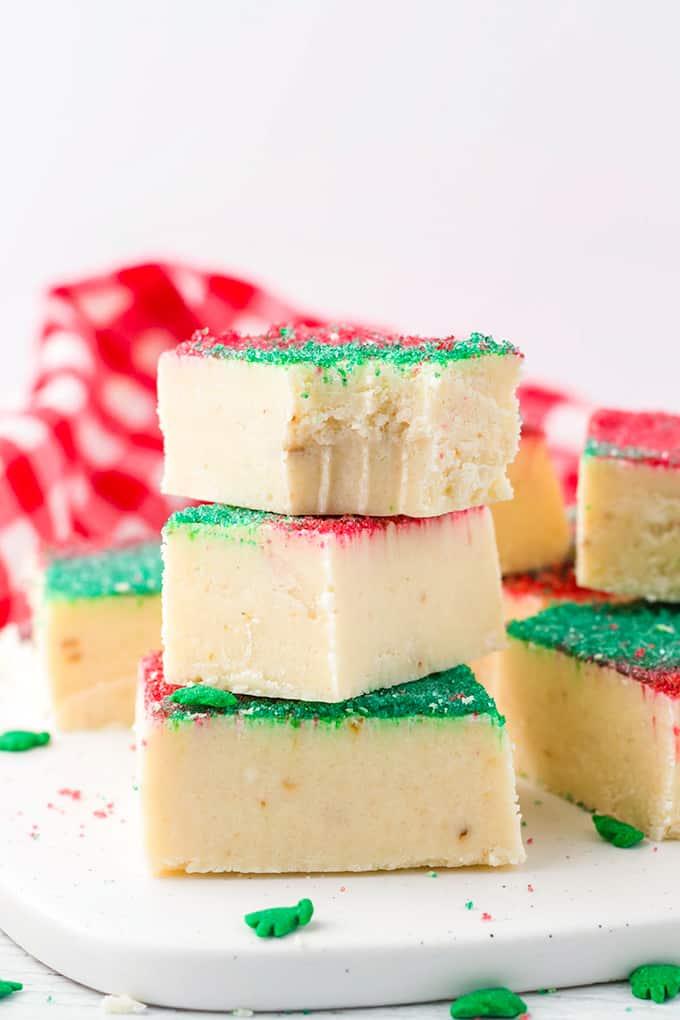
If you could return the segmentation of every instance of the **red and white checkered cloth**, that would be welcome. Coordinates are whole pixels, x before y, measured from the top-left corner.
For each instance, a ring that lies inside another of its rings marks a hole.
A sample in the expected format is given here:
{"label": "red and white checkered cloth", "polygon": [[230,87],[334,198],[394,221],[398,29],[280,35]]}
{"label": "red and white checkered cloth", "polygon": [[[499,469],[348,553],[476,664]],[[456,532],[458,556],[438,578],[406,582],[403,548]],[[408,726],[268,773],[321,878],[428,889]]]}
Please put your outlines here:
{"label": "red and white checkered cloth", "polygon": [[[162,441],[156,417],[155,378],[158,355],[206,325],[212,332],[232,328],[256,332],[275,322],[320,323],[247,281],[172,264],[144,264],[52,289],[48,295],[29,400],[23,412],[0,414],[0,625],[26,620],[28,609],[23,591],[25,564],[40,547],[82,540],[115,541],[157,532],[176,503],[158,492],[162,466]],[[525,385],[523,407],[530,423],[545,427],[557,455],[568,488],[574,484],[577,454],[587,413],[583,405],[556,392]]]}

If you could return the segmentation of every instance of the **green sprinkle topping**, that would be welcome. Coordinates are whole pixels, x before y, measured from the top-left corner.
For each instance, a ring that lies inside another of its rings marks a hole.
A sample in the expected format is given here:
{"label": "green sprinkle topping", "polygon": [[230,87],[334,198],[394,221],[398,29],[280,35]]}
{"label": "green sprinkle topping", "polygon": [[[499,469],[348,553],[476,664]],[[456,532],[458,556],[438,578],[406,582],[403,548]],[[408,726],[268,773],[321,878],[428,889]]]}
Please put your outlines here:
{"label": "green sprinkle topping", "polygon": [[593,603],[565,603],[552,606],[533,617],[522,621],[512,621],[508,626],[508,633],[511,637],[565,653],[580,660],[611,667],[622,673],[644,681],[670,696],[680,695],[680,606],[657,603],[636,602],[627,604]]}
{"label": "green sprinkle topping", "polygon": [[265,336],[244,336],[232,331],[214,337],[206,331],[198,331],[189,342],[181,344],[177,351],[179,355],[202,356],[284,367],[296,365],[312,366],[323,372],[323,381],[339,380],[343,386],[352,372],[368,364],[389,365],[401,371],[417,369],[423,363],[446,366],[454,362],[490,355],[515,355],[519,353],[510,343],[477,333],[472,333],[467,340],[419,338],[389,335],[343,326],[325,328],[289,327],[274,327]]}
{"label": "green sprinkle topping", "polygon": [[206,527],[211,528],[234,528],[253,533],[264,523],[270,520],[273,522],[288,519],[284,516],[217,503],[188,507],[173,514],[168,520],[164,528],[164,533],[168,534],[180,527],[193,524],[197,529]]}
{"label": "green sprinkle topping", "polygon": [[[211,714],[236,715],[248,720],[272,720],[297,725],[306,720],[338,726],[349,721],[356,725],[364,719],[398,719],[418,716],[429,718],[459,718],[475,714],[489,716],[499,727],[505,723],[493,700],[476,680],[468,666],[460,666],[407,684],[379,690],[337,703],[311,702],[278,698],[274,699],[232,694],[225,698],[225,692],[205,684],[179,689],[165,699],[164,708],[172,722],[192,717],[197,709]],[[201,702],[188,706],[184,700],[185,694],[200,689]]]}
{"label": "green sprinkle topping", "polygon": [[186,708],[194,709],[210,708],[218,711],[224,709],[238,705],[238,700],[235,695],[230,692],[206,685],[198,684],[193,686],[177,689],[170,697],[171,701]]}
{"label": "green sprinkle topping", "polygon": [[23,984],[20,982],[9,980],[0,980],[0,999],[5,998],[17,991],[23,990]]}
{"label": "green sprinkle topping", "polygon": [[73,600],[125,595],[148,595],[157,594],[161,592],[162,567],[159,542],[143,542],[117,548],[112,548],[85,555],[57,556],[47,565],[45,581],[45,597],[49,600]]}
{"label": "green sprinkle topping", "polygon": [[672,964],[650,964],[640,966],[630,974],[629,979],[633,996],[642,999],[650,999],[659,1004],[676,996],[680,990],[680,967]]}
{"label": "green sprinkle topping", "polygon": [[631,848],[644,839],[644,833],[631,825],[606,815],[593,814],[592,819],[593,823],[599,835],[608,842],[619,848]]}
{"label": "green sprinkle topping", "polygon": [[253,912],[245,915],[244,919],[246,924],[255,931],[256,935],[261,938],[278,937],[283,937],[292,933],[299,927],[307,925],[313,916],[314,908],[310,899],[301,899],[295,907],[276,907]]}
{"label": "green sprinkle topping", "polygon": [[50,740],[50,734],[47,732],[39,732],[20,730],[14,730],[0,734],[0,751],[13,752],[24,752],[48,744]]}
{"label": "green sprinkle topping", "polygon": [[527,1008],[525,1002],[518,996],[507,988],[500,987],[489,989],[481,989],[470,993],[455,1000],[450,1009],[451,1016],[456,1020],[464,1018],[507,1018],[515,1018],[526,1012]]}

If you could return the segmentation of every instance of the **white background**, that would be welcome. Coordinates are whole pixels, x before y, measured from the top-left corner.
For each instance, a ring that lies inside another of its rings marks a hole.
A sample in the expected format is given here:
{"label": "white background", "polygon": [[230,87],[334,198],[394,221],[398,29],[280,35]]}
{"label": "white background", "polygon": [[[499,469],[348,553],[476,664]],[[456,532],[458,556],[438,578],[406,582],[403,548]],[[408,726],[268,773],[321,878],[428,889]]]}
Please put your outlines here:
{"label": "white background", "polygon": [[461,332],[473,328],[508,337],[525,349],[529,376],[566,383],[597,400],[678,410],[680,250],[680,4],[663,0],[404,2],[389,0],[34,0],[0,0],[0,305],[3,364],[0,398],[24,378],[44,284],[150,256],[173,256],[251,276],[314,312],[358,317],[424,332]]}

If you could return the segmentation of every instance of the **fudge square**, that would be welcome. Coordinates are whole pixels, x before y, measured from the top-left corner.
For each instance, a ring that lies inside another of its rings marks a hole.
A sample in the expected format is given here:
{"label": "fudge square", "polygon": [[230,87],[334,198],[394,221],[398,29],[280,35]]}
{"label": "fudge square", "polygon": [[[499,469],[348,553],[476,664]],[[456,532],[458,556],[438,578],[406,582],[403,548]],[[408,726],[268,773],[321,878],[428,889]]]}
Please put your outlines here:
{"label": "fudge square", "polygon": [[680,608],[656,603],[600,604],[564,604],[551,607],[529,620],[511,622],[502,678],[502,704],[512,723],[512,734],[517,743],[517,769],[557,793],[638,827],[654,839],[680,838]]}
{"label": "fudge square", "polygon": [[135,695],[139,658],[158,646],[161,629],[161,562],[160,543],[156,540],[87,552],[56,554],[49,559],[43,578],[36,618],[39,650],[47,676],[56,723],[63,730],[97,728],[112,724],[131,725],[134,718]]}
{"label": "fudge square", "polygon": [[274,873],[377,870],[425,866],[502,865],[524,860],[510,744],[494,704],[466,666],[334,705],[238,696],[204,685],[178,689],[164,681],[159,653],[142,662],[137,722],[141,791],[147,853],[153,871]]}
{"label": "fudge square", "polygon": [[518,455],[508,468],[508,475],[514,494],[511,500],[494,503],[491,508],[494,520],[502,575],[535,570],[559,563],[567,558],[571,545],[571,532],[564,503],[561,486],[547,447],[547,442],[543,430],[523,424]]}
{"label": "fudge square", "polygon": [[518,406],[515,394],[522,356],[512,345],[473,333],[467,340],[403,337],[344,327],[316,328],[275,326],[262,336],[245,336],[231,331],[215,337],[204,331],[160,357],[158,381],[160,423],[165,437],[164,491],[202,501],[214,501],[291,514],[345,514],[431,516],[511,497],[505,470],[516,454],[519,432]]}
{"label": "fudge square", "polygon": [[175,684],[203,681],[231,690],[265,696],[335,702],[464,663],[504,644],[500,578],[492,521],[488,508],[477,508],[432,518],[290,517],[209,503],[174,513],[164,528],[163,636],[164,666],[168,682]]}
{"label": "fudge square", "polygon": [[661,413],[636,413],[614,410],[597,410],[590,421],[586,447],[581,460],[578,490],[577,542],[577,575],[580,583],[622,595],[680,602],[680,417]]}

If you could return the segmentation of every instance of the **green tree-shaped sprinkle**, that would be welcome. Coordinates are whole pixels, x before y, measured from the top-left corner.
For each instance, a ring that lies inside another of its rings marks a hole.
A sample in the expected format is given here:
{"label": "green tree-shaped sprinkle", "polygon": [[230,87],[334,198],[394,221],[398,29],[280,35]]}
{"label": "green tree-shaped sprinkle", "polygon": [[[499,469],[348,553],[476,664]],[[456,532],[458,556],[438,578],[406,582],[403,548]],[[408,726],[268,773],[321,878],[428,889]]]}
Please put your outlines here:
{"label": "green tree-shaped sprinkle", "polygon": [[262,938],[287,936],[299,927],[308,924],[312,917],[314,910],[312,902],[308,899],[301,899],[295,907],[276,907],[253,912],[245,915],[244,919],[246,924],[253,929],[258,937]]}
{"label": "green tree-shaped sprinkle", "polygon": [[640,842],[644,837],[644,833],[633,826],[609,816],[594,814],[592,817],[593,823],[599,835],[605,840],[619,848],[631,848]]}
{"label": "green tree-shaped sprinkle", "polygon": [[674,998],[680,990],[680,967],[672,964],[650,964],[640,966],[630,974],[629,979],[633,996],[642,999],[651,999],[657,1003],[662,1003],[667,999]]}
{"label": "green tree-shaped sprinkle", "polygon": [[0,734],[0,751],[15,752],[21,752],[45,745],[50,742],[50,734],[47,732],[38,732],[22,730],[14,730]]}
{"label": "green tree-shaped sprinkle", "polygon": [[180,688],[169,695],[169,700],[184,707],[200,709],[205,708],[222,709],[229,708],[237,704],[238,700],[233,693],[203,684]]}
{"label": "green tree-shaped sprinkle", "polygon": [[525,1002],[518,996],[507,988],[501,988],[481,989],[460,997],[453,1002],[450,1009],[451,1015],[455,1020],[466,1018],[515,1018],[528,1011]]}
{"label": "green tree-shaped sprinkle", "polygon": [[8,980],[0,980],[0,999],[4,998],[15,992],[23,989],[23,984],[20,982]]}

